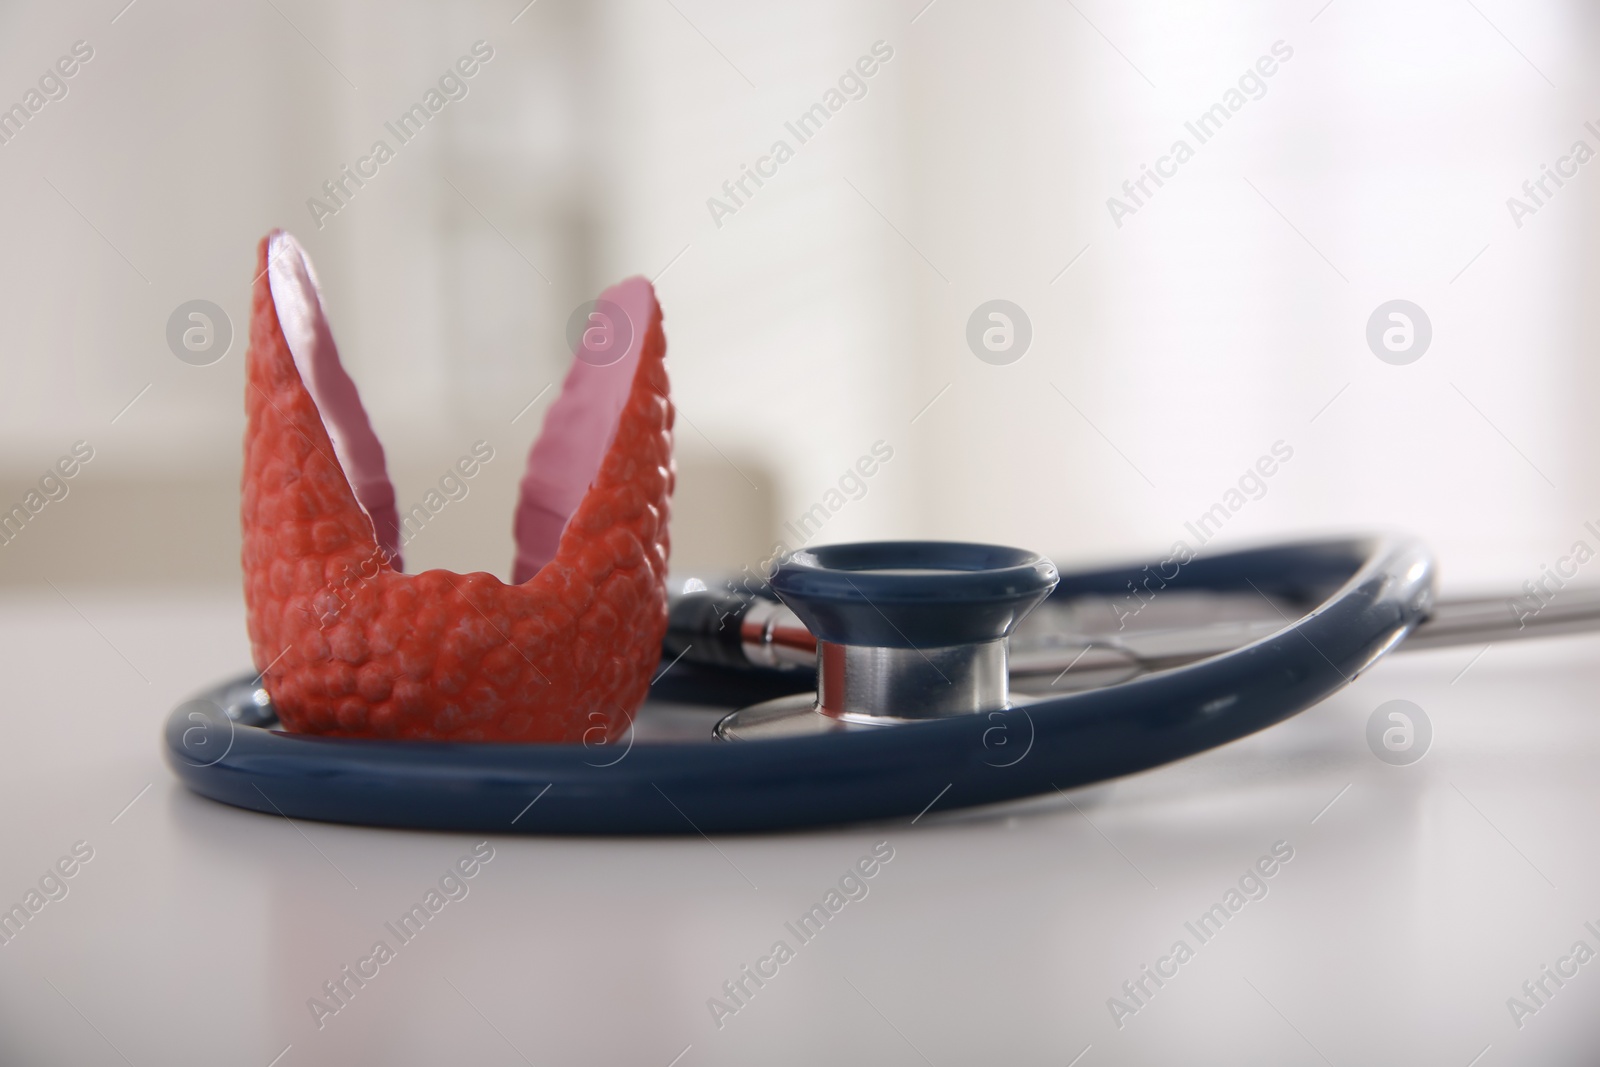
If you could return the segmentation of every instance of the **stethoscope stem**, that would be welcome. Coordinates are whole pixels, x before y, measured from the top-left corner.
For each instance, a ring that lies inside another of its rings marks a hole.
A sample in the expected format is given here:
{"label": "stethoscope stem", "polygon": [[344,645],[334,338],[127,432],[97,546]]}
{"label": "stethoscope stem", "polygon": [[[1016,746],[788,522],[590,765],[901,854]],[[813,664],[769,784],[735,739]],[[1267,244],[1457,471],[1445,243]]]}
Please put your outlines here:
{"label": "stethoscope stem", "polygon": [[1483,644],[1600,630],[1600,587],[1565,590],[1546,599],[1535,596],[1440,600],[1399,648],[1407,651],[1470,644]]}
{"label": "stethoscope stem", "polygon": [[[1010,673],[1013,679],[1055,679],[1055,688],[1078,688],[1121,681],[1140,674],[1186,665],[1272,635],[1291,620],[1287,618],[1144,630],[1134,629],[1086,633],[1050,626],[1048,608],[1011,639]],[[767,598],[700,591],[676,599],[665,644],[667,655],[716,666],[755,669],[815,668],[817,640],[787,606]],[[1410,651],[1526,639],[1600,630],[1600,587],[1564,590],[1551,596],[1457,598],[1440,600],[1394,650]]]}

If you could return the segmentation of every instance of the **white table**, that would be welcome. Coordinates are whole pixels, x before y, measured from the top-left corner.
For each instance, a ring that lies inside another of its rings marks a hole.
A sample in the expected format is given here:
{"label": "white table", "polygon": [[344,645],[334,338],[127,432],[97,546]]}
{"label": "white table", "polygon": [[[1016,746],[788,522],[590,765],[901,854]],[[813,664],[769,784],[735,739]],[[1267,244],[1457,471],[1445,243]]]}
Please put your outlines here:
{"label": "white table", "polygon": [[[1600,848],[1600,640],[1582,637],[1490,648],[1453,650],[1397,657],[1299,719],[1202,757],[1107,786],[984,812],[930,814],[919,822],[780,836],[650,840],[492,839],[494,856],[426,926],[319,1028],[306,1002],[391,935],[387,930],[477,839],[289,821],[228,808],[185,792],[161,762],[159,726],[180,698],[247,665],[238,599],[109,598],[70,591],[0,606],[6,744],[0,750],[0,907],[11,907],[79,840],[94,854],[0,951],[0,1064],[323,1064],[940,1064],[1420,1064],[1594,1063],[1600,1043],[1600,960],[1586,964],[1518,1029],[1506,1002],[1581,939],[1600,951]],[[1412,767],[1380,763],[1364,740],[1368,714],[1390,698],[1412,699],[1432,717],[1433,749]],[[809,944],[785,929],[880,841],[895,855]],[[1185,929],[1280,840],[1295,854],[1206,944]],[[706,1003],[782,938],[796,951],[719,1030]],[[1194,952],[1119,1030],[1106,1003],[1182,938]]]}

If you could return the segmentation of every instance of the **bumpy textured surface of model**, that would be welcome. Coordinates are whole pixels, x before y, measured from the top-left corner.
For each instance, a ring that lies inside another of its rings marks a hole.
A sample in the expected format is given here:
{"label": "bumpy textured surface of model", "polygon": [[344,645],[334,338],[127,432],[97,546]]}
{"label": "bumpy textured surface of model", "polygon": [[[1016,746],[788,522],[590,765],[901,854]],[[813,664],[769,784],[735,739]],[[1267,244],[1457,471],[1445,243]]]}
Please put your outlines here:
{"label": "bumpy textured surface of model", "polygon": [[[274,233],[260,243],[247,359],[245,460],[242,491],[243,561],[249,632],[256,666],[286,729],[343,736],[522,742],[599,742],[621,736],[647,692],[665,628],[673,412],[665,368],[661,313],[647,282],[637,278],[607,291],[606,298],[644,310],[627,359],[605,368],[576,361],[564,388],[579,396],[603,372],[632,375],[612,389],[615,426],[589,427],[589,447],[552,448],[550,419],[532,454],[588,453],[599,458],[595,471],[544,472],[545,500],[535,500],[539,471],[530,468],[518,512],[562,510],[560,485],[577,504],[561,523],[545,517],[543,536],[556,550],[527,580],[513,586],[488,573],[400,572],[394,504],[382,456],[352,386],[328,400],[316,380],[349,383],[337,365],[310,265],[288,234]],[[538,532],[519,518],[519,568],[539,557]],[[284,261],[299,267],[306,292],[299,293]],[[344,409],[325,420],[318,401]],[[303,313],[282,313],[298,299]]]}

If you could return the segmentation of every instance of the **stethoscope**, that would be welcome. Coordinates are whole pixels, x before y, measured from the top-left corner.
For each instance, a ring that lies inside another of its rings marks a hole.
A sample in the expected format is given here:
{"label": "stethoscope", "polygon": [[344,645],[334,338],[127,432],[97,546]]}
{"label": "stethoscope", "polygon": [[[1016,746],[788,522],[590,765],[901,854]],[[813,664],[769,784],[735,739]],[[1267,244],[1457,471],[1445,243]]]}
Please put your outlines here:
{"label": "stethoscope", "polygon": [[1434,562],[1421,544],[1403,537],[1369,537],[1282,544],[1177,561],[1063,574],[1038,553],[992,545],[906,541],[832,545],[790,553],[769,575],[735,586],[694,582],[674,600],[659,673],[632,729],[619,743],[508,745],[341,739],[282,732],[258,675],[220,685],[175,708],[164,729],[168,761],[189,789],[222,802],[270,814],[366,825],[495,833],[661,834],[765,831],[903,818],[1050,793],[1143,771],[1228,743],[1293,716],[1342,688],[1388,651],[1496,641],[1600,626],[1600,596],[1573,592],[1528,613],[1505,599],[1434,602]]}

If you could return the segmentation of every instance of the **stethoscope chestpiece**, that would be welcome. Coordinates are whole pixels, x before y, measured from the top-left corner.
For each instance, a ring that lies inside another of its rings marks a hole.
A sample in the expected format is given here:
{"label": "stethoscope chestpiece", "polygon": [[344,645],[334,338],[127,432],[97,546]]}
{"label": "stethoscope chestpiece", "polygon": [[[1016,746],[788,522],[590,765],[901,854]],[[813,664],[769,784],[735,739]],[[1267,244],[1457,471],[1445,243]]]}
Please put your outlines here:
{"label": "stethoscope chestpiece", "polygon": [[1059,578],[1054,564],[1037,553],[1004,546],[950,542],[904,541],[830,545],[785,555],[769,580],[772,590],[817,639],[817,692],[769,701],[736,711],[719,722],[716,736],[729,740],[789,737],[982,713],[1009,708],[1007,639],[1017,624],[1051,593]]}

